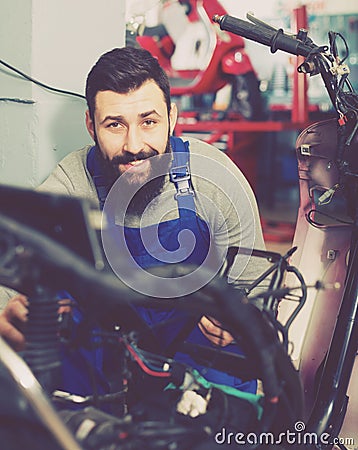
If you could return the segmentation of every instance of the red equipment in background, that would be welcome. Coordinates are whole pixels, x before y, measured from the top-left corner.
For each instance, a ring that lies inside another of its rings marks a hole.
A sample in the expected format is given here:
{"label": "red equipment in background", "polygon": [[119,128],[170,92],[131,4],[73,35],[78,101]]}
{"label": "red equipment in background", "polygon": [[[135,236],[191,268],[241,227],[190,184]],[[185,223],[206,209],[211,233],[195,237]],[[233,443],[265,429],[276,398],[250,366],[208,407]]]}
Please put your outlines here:
{"label": "red equipment in background", "polygon": [[[155,26],[150,26],[143,11],[144,21],[137,27],[127,26],[127,45],[139,45],[152,53],[169,75],[172,95],[180,110],[180,115],[174,132],[179,135],[192,135],[223,149],[240,168],[256,192],[258,185],[258,155],[265,133],[287,130],[297,131],[306,127],[308,112],[306,81],[298,83],[297,76],[293,82],[295,94],[293,100],[291,117],[283,121],[268,120],[264,113],[263,100],[259,87],[259,81],[245,47],[245,40],[240,36],[221,30],[212,20],[212,16],[226,14],[226,9],[216,0],[170,0],[162,2]],[[266,241],[291,241],[294,229],[293,224],[280,224],[264,222],[263,227]],[[302,8],[295,11],[296,27],[305,27],[299,14]],[[149,11],[148,2],[142,10]],[[306,77],[300,73],[301,79]]]}
{"label": "red equipment in background", "polygon": [[[136,37],[137,43],[157,57],[159,62],[169,75],[172,87],[171,92],[174,97],[189,97],[193,102],[188,102],[190,110],[208,106],[208,110],[218,109],[223,110],[228,114],[233,114],[236,119],[258,120],[262,113],[262,102],[259,86],[259,82],[249,57],[245,50],[245,43],[242,37],[233,35],[221,30],[212,20],[214,14],[226,14],[226,11],[217,0],[187,0],[173,1],[165,1],[160,11],[160,24],[152,27],[145,26]],[[228,88],[226,92],[227,96],[222,107],[222,101],[215,96],[224,87]],[[187,109],[182,101],[182,110]]]}

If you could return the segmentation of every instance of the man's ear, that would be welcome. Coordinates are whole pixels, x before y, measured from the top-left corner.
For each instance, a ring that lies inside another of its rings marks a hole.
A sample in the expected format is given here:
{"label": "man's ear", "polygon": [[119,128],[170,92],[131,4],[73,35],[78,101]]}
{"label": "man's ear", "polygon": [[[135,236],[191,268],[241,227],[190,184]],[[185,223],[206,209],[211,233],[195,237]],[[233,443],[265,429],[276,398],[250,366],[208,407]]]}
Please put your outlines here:
{"label": "man's ear", "polygon": [[94,139],[95,135],[95,132],[94,123],[90,116],[89,110],[87,110],[85,116],[85,121],[87,129],[89,133],[93,140],[96,140]]}
{"label": "man's ear", "polygon": [[177,107],[175,103],[171,103],[171,109],[169,114],[169,118],[170,136],[173,132],[177,121],[178,112]]}

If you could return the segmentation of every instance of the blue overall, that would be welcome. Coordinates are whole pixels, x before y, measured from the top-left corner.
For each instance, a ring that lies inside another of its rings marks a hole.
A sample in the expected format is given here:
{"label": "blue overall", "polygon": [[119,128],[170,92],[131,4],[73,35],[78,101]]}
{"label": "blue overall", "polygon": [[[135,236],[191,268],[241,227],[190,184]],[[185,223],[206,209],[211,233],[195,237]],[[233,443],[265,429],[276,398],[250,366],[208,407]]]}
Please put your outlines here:
{"label": "blue overall", "polygon": [[[177,237],[180,230],[189,230],[195,235],[195,248],[182,263],[189,264],[201,265],[207,256],[211,237],[209,228],[205,221],[197,216],[195,206],[194,195],[190,181],[189,159],[190,155],[188,142],[184,142],[178,138],[171,137],[171,145],[173,152],[173,159],[170,174],[170,180],[175,184],[177,192],[176,199],[178,204],[179,218],[163,222],[154,227],[160,243],[167,251],[166,256],[177,249],[178,245]],[[188,320],[187,314],[175,310],[167,311],[144,307],[136,307],[137,312],[156,333],[155,325],[170,320],[170,325],[158,327],[157,335],[160,342],[165,342],[168,347]],[[238,378],[208,367],[200,366],[187,355],[177,352],[174,359],[185,363],[196,369],[209,381],[234,387],[247,392],[255,393],[257,385],[255,380],[244,382]],[[124,234],[127,246],[136,263],[144,269],[162,264],[160,254],[149,254],[142,241],[141,234],[144,229],[124,227]],[[106,181],[100,172],[100,167],[97,147],[92,147],[88,153],[87,166],[95,184],[101,208],[103,208],[110,187],[106,186]],[[185,341],[210,347],[216,348],[202,333],[196,323]],[[231,343],[224,351],[242,354],[237,345]]]}

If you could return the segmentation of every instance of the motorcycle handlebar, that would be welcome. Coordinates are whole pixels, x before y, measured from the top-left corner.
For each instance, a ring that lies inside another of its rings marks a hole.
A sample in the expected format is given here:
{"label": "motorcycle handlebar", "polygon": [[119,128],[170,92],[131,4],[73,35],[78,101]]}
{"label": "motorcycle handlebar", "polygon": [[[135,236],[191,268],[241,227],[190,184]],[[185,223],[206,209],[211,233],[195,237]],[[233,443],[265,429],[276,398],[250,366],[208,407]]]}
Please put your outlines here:
{"label": "motorcycle handlebar", "polygon": [[266,27],[251,23],[247,21],[227,15],[215,15],[212,20],[220,25],[220,29],[225,30],[270,47],[271,52],[275,53],[278,49],[294,55],[306,56],[314,49],[319,49],[319,47],[310,42],[309,45],[292,36],[285,34],[282,29],[275,30],[270,27]]}

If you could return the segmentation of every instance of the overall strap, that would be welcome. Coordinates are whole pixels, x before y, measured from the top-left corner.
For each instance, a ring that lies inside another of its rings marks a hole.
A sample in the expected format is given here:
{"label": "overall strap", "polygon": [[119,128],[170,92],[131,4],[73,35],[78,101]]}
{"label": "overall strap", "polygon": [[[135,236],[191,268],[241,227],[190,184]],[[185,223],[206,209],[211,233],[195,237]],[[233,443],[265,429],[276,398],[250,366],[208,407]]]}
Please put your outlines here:
{"label": "overall strap", "polygon": [[95,185],[96,190],[100,205],[101,210],[103,209],[105,202],[107,196],[110,189],[108,181],[102,173],[100,162],[97,154],[98,150],[96,146],[92,146],[87,155],[87,168],[90,174]]}
{"label": "overall strap", "polygon": [[[189,143],[177,137],[170,136],[170,140],[173,153],[173,158],[170,173],[170,181],[174,183],[177,191],[175,198],[178,203],[179,212],[184,209],[195,211],[194,192],[192,188],[189,162],[190,158],[189,147]],[[101,209],[103,209],[105,201],[111,186],[108,185],[108,181],[102,173],[100,162],[97,154],[98,150],[94,145],[89,151],[87,157],[87,168],[94,182]]]}
{"label": "overall strap", "polygon": [[185,141],[185,143],[181,138],[171,136],[170,140],[173,153],[173,158],[170,173],[170,181],[174,183],[177,191],[175,198],[178,203],[179,213],[184,209],[190,210],[195,212],[194,192],[192,188],[191,180],[190,167],[189,160],[190,162],[189,142]]}

